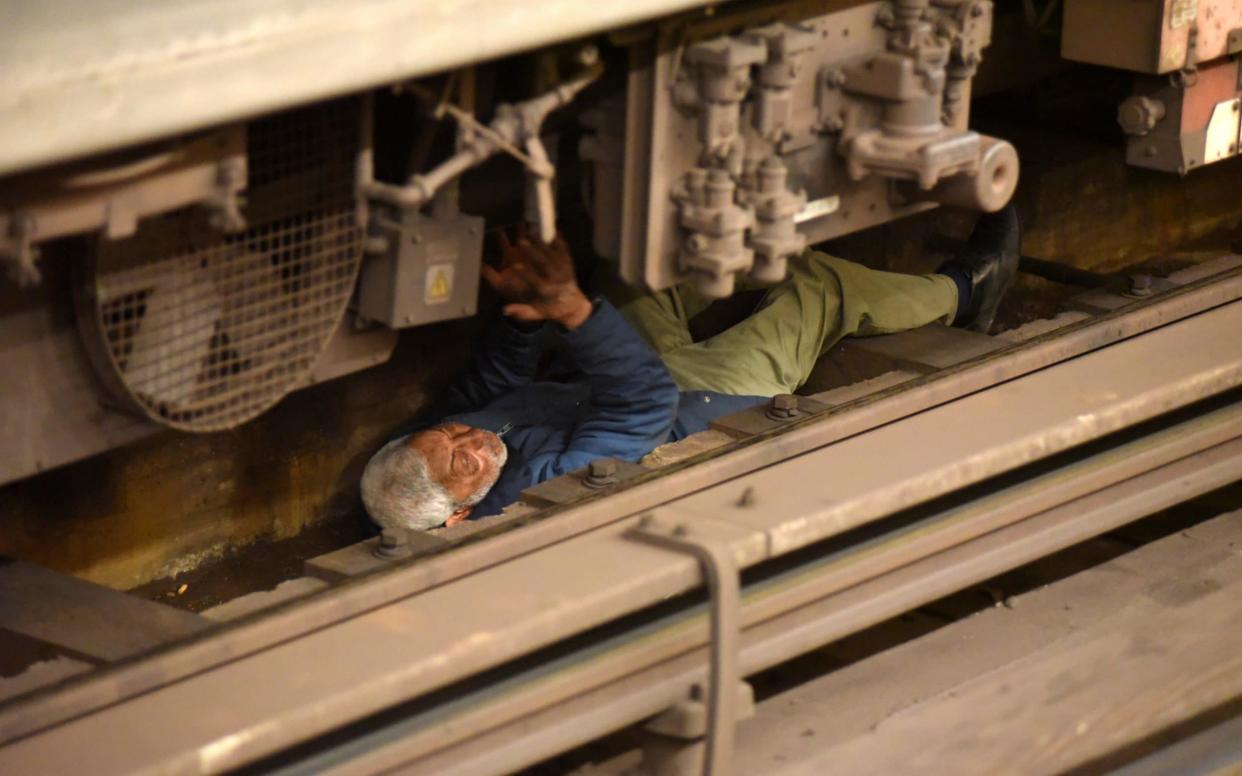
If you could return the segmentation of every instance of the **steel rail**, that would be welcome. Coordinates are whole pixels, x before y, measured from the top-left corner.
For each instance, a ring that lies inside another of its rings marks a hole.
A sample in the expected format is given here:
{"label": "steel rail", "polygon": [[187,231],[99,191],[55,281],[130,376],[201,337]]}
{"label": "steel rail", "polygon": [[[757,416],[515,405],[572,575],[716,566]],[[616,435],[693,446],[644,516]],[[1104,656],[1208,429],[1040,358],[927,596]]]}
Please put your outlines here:
{"label": "steel rail", "polygon": [[1054,333],[972,363],[843,405],[825,414],[792,424],[782,436],[766,435],[713,459],[694,459],[666,469],[679,475],[673,480],[653,474],[601,502],[593,500],[550,511],[548,518],[441,555],[418,561],[372,579],[359,580],[262,616],[249,618],[195,641],[182,643],[145,658],[73,680],[55,693],[46,692],[0,710],[0,742],[16,738],[167,683],[272,646],[463,576],[503,560],[542,548],[701,488],[928,408],[1003,380],[1012,378],[1242,297],[1242,272],[1233,272],[1219,278],[1209,278],[1143,304],[1069,327],[1063,337]]}
{"label": "steel rail", "polygon": [[[693,562],[621,539],[632,519],[504,564],[178,683],[1,749],[0,763],[46,762],[98,741],[105,731],[126,730],[126,743],[95,759],[97,771],[213,771],[238,766],[339,726],[410,700],[696,586],[699,578]],[[746,512],[736,499],[747,477],[679,500],[665,508],[687,520],[707,514],[734,527],[737,563],[744,567],[1089,441],[1242,383],[1242,354],[1231,344],[1242,319],[1242,303],[1236,303],[994,388],[783,463],[768,472],[803,484],[861,457],[885,461],[885,466],[854,467],[836,487],[837,501],[827,501],[813,489],[787,489],[790,500],[773,499],[760,510]],[[918,449],[929,439],[939,439],[937,456]],[[284,677],[278,692],[257,690],[278,676]],[[1163,368],[1153,371],[1144,356],[1160,353]],[[494,601],[496,589],[510,591],[503,601]],[[1004,424],[978,422],[987,417],[1006,420]],[[210,713],[225,698],[229,709]],[[193,708],[193,716],[169,716]]]}
{"label": "steel rail", "polygon": [[203,637],[74,680],[0,709],[0,742],[10,741],[172,682],[280,644],[466,576],[497,563],[549,547],[682,496],[945,403],[974,392],[1161,327],[1242,298],[1242,271],[1235,270],[1068,327],[948,370],[911,381],[794,423],[782,430],[752,438],[714,457],[700,456],[638,478],[630,488],[548,511],[546,518],[517,528],[504,530],[430,558],[421,558],[377,576],[358,579],[294,604],[239,621]]}
{"label": "steel rail", "polygon": [[[739,658],[744,675],[756,673],[938,598],[1233,481],[1242,469],[1242,438],[1159,467],[1133,478],[850,586],[848,569],[830,566],[804,584],[821,589],[842,588],[818,597],[803,589],[808,602],[745,627]],[[378,772],[420,774],[497,774],[528,766],[656,714],[681,697],[687,687],[702,679],[707,648],[700,647],[626,673],[610,682],[587,687],[575,678],[580,690],[520,717],[433,752],[403,760],[402,742],[396,730],[385,731],[370,741],[374,751],[357,742],[351,760],[334,762],[331,755],[280,769],[281,773],[361,774]],[[437,732],[452,731],[457,720],[442,719],[432,728]],[[901,547],[871,546],[868,552],[901,554]],[[669,627],[684,632],[693,624],[683,621]],[[583,672],[595,669],[587,656]],[[790,593],[802,584],[790,580]],[[695,624],[702,633],[701,614]],[[751,608],[742,611],[749,622]]]}
{"label": "steel rail", "polygon": [[[1242,434],[1242,403],[1236,403],[1136,439],[967,497],[873,538],[857,541],[832,552],[816,553],[803,564],[747,587],[742,612],[742,628],[751,630],[828,597],[839,596],[859,585],[868,585],[900,569],[947,552],[1069,504],[1078,504],[1098,493],[1237,440]],[[350,746],[356,752],[347,764],[334,763],[340,752],[325,753],[299,764],[297,771],[368,773],[386,770],[416,758],[430,757],[437,772],[450,766],[439,752],[469,743],[475,737],[494,737],[497,729],[515,725],[529,727],[531,716],[569,702],[583,693],[593,691],[701,649],[711,643],[700,605],[613,639],[608,645],[598,644],[475,693],[472,697],[454,699],[450,709],[428,710],[368,732]],[[1098,533],[1116,526],[1111,523],[1100,523]],[[620,722],[617,727],[644,717],[645,713]],[[1204,482],[1218,483],[1215,474]]]}

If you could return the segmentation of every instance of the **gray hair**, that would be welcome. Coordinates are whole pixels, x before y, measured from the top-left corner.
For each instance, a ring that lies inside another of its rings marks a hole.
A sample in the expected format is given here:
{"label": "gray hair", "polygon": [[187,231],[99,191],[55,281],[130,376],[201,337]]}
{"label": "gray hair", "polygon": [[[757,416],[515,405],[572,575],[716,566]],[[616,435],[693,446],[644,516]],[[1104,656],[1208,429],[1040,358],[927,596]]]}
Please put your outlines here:
{"label": "gray hair", "polygon": [[422,454],[408,444],[409,434],[386,443],[368,462],[361,479],[361,494],[364,505],[372,520],[384,528],[394,527],[423,531],[443,525],[453,512],[463,506],[472,506],[483,500],[494,484],[507,458],[507,448],[498,456],[489,454],[496,463],[496,476],[478,488],[463,501],[457,501],[444,486],[432,479]]}

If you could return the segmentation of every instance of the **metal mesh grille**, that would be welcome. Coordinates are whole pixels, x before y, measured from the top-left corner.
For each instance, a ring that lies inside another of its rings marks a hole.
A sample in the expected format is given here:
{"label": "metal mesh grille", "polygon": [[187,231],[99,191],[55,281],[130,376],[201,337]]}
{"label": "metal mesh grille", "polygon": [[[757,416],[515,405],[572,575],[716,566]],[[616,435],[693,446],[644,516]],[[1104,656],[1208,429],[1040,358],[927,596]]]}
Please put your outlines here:
{"label": "metal mesh grille", "polygon": [[249,228],[228,236],[209,226],[205,210],[193,207],[144,222],[133,238],[115,242],[101,241],[93,273],[95,309],[112,366],[132,399],[153,419],[184,430],[207,431],[233,427],[264,411],[306,377],[338,324],[353,287],[361,254],[361,232],[357,223],[354,198],[354,160],[359,143],[359,101],[343,100],[293,111],[254,122],[248,128],[249,183],[244,211]]}

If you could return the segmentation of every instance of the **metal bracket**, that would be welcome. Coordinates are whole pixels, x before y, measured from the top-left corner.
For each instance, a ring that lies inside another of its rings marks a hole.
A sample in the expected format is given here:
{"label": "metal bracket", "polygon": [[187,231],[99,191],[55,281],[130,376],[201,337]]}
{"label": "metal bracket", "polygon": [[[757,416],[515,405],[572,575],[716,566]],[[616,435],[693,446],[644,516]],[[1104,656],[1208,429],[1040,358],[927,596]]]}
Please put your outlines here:
{"label": "metal bracket", "polygon": [[648,471],[644,466],[630,462],[609,458],[593,461],[589,466],[543,482],[521,491],[518,501],[537,507],[547,507],[570,503],[618,483],[630,480]]}
{"label": "metal bracket", "polygon": [[1230,55],[1242,53],[1242,27],[1230,29],[1226,39],[1226,54]]}
{"label": "metal bracket", "polygon": [[205,203],[211,213],[210,222],[214,228],[229,234],[241,232],[247,228],[247,221],[241,209],[245,202],[241,191],[245,188],[248,178],[247,160],[245,156],[236,156],[222,159],[217,166],[218,177],[216,190]]}
{"label": "metal bracket", "polygon": [[71,164],[45,174],[33,174],[14,181],[14,191],[23,191],[22,200],[13,210],[0,210],[0,262],[19,286],[26,287],[41,282],[39,244],[64,236],[100,232],[110,241],[131,237],[144,220],[189,206],[207,206],[214,224],[227,232],[246,228],[241,210],[247,185],[246,124],[233,124],[186,139],[161,143],[157,148],[143,150],[136,159],[131,152]]}
{"label": "metal bracket", "polygon": [[671,550],[691,555],[699,562],[710,597],[711,646],[709,679],[706,696],[706,728],[703,773],[708,776],[726,776],[730,771],[738,711],[738,687],[741,680],[738,664],[738,653],[740,634],[740,577],[730,542],[724,536],[709,536],[691,523],[668,524],[649,514],[643,517],[638,526],[627,533],[628,537]]}
{"label": "metal bracket", "polygon": [[22,288],[40,284],[42,275],[35,263],[39,256],[39,248],[32,243],[37,230],[34,218],[24,211],[15,211],[10,215],[8,240],[4,239],[5,235],[0,235],[0,262],[7,262],[10,278]]}

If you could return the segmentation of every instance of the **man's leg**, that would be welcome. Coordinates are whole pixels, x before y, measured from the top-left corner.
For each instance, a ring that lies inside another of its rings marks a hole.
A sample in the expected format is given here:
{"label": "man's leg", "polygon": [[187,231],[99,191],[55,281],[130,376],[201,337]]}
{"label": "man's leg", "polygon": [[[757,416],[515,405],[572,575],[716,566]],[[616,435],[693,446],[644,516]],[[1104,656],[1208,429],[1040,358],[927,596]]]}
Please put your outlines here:
{"label": "man's leg", "polygon": [[613,279],[604,286],[603,293],[617,308],[647,343],[659,353],[663,354],[692,344],[692,339],[688,321],[711,303],[689,286],[680,286],[657,292],[636,289],[626,285],[618,279]]}
{"label": "man's leg", "polygon": [[[707,390],[736,395],[768,396],[793,391],[805,381],[820,355],[843,337],[851,335],[865,336],[903,331],[938,321],[950,324],[957,310],[957,290],[953,281],[942,275],[908,275],[875,270],[818,252],[807,252],[790,263],[790,277],[770,290],[759,307],[750,317],[711,339],[698,343],[691,343],[688,332],[676,347],[657,347],[678,386],[684,390]],[[673,303],[657,308],[672,310]]]}

